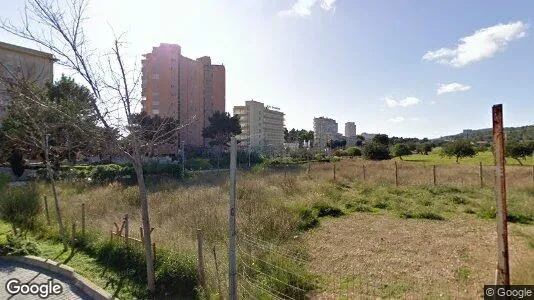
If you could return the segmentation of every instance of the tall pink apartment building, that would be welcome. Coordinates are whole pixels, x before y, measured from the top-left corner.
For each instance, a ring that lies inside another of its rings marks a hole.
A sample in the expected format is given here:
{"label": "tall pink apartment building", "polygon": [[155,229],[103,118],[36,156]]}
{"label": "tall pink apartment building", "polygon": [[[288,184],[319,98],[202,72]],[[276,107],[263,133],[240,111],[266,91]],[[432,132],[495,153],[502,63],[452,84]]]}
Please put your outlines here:
{"label": "tall pink apartment building", "polygon": [[180,45],[163,43],[157,47],[153,47],[152,52],[144,55],[142,62],[142,83],[143,111],[152,116],[171,117],[177,118],[185,127],[181,130],[176,145],[172,145],[171,153],[175,152],[178,141],[184,141],[186,146],[192,146],[196,147],[207,146],[207,141],[202,136],[202,130],[210,124],[208,118],[216,111],[225,112],[225,65],[213,65],[209,56],[204,56],[194,60],[181,55],[181,49]]}

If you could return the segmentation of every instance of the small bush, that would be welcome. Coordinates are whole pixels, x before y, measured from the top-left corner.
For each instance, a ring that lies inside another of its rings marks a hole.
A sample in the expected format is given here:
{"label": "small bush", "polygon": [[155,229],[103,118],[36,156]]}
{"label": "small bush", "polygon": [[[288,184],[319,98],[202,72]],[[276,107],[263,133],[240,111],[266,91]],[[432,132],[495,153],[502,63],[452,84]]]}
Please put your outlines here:
{"label": "small bush", "polygon": [[386,160],[391,158],[390,152],[388,147],[385,145],[380,144],[375,142],[373,142],[366,145],[363,152],[364,158],[371,160]]}
{"label": "small bush", "polygon": [[3,190],[7,186],[10,181],[11,183],[11,176],[7,174],[0,173],[0,190]]}
{"label": "small bush", "polygon": [[312,209],[307,208],[303,209],[299,212],[300,218],[299,223],[297,227],[300,230],[306,230],[314,228],[318,226],[319,224],[319,219],[318,219],[316,214]]}
{"label": "small bush", "polygon": [[101,165],[95,166],[92,170],[90,175],[93,182],[99,184],[103,184],[110,183],[118,179],[123,169],[120,165],[111,164],[107,165]]}
{"label": "small bush", "polygon": [[0,256],[16,256],[35,255],[39,255],[40,251],[35,243],[31,241],[24,239],[19,235],[7,235],[7,240],[5,244],[0,244]]}
{"label": "small bush", "polygon": [[3,219],[12,224],[15,229],[19,228],[23,230],[31,230],[35,228],[37,223],[38,217],[41,211],[41,203],[39,199],[39,195],[34,184],[23,187],[10,187],[5,189],[0,195],[0,215]]}
{"label": "small bush", "polygon": [[354,204],[353,203],[349,203],[344,206],[347,208],[347,209],[353,212],[372,212],[373,210],[371,207],[365,204],[358,203]]}
{"label": "small bush", "polygon": [[314,204],[313,209],[317,212],[317,216],[320,217],[327,217],[325,216],[338,217],[344,215],[343,211],[340,209],[336,207],[330,206],[331,205],[320,203],[322,204]]}
{"label": "small bush", "polygon": [[354,156],[361,156],[362,154],[361,150],[359,148],[355,147],[349,147],[344,151],[344,155],[347,156],[353,157]]}

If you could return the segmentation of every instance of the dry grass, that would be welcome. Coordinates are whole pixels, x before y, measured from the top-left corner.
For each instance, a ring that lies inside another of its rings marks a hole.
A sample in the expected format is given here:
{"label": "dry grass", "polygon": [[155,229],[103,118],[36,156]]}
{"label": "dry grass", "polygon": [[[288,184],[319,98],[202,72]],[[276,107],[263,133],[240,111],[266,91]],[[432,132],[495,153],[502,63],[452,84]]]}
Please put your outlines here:
{"label": "dry grass", "polygon": [[[308,175],[305,166],[283,172],[238,173],[238,232],[278,246],[309,260],[308,266],[317,276],[323,290],[320,297],[351,295],[354,286],[372,296],[399,296],[405,293],[415,296],[427,290],[424,286],[416,287],[416,282],[427,282],[430,297],[441,294],[454,296],[458,291],[469,290],[466,295],[478,295],[479,288],[473,286],[490,278],[494,267],[494,222],[480,218],[491,217],[493,198],[490,186],[494,180],[490,166],[484,169],[484,189],[479,188],[478,166],[449,165],[437,167],[437,187],[432,187],[432,166],[418,163],[398,162],[399,188],[394,187],[394,162],[371,162],[358,159],[348,159],[336,163],[336,181],[333,180],[333,163],[313,164]],[[219,277],[222,287],[226,286],[226,265],[228,226],[228,184],[226,175],[204,174],[185,184],[161,180],[151,187],[149,194],[154,241],[160,247],[196,253],[196,234],[198,228],[203,228],[210,292],[216,294],[217,284],[212,249],[216,248],[219,264]],[[132,236],[139,236],[140,213],[135,186],[126,188],[117,184],[101,187],[92,187],[81,184],[60,184],[59,188],[63,211],[68,221],[80,220],[82,202],[86,205],[87,226],[108,235],[114,222],[120,223],[125,213],[130,215]],[[518,220],[528,222],[534,214],[531,168],[514,166],[507,169],[507,176],[510,193],[510,212],[515,214]],[[519,282],[534,282],[534,275],[529,267],[534,265],[534,249],[526,246],[534,235],[533,225],[513,225],[513,250],[523,259],[523,263],[514,265],[513,280]],[[321,205],[330,206],[341,210],[349,215],[329,222],[322,218],[319,228],[306,233],[299,232],[300,213]],[[444,222],[398,218],[444,218]],[[365,163],[367,180],[363,180],[362,167]],[[51,199],[48,186],[41,191]],[[369,211],[362,214],[353,211]]]}

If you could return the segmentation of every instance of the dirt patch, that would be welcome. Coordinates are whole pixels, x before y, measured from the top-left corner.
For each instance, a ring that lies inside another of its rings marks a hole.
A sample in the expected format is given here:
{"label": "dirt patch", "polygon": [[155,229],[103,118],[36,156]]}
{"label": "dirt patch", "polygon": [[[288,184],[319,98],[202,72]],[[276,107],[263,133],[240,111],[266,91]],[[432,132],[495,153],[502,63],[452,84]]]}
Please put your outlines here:
{"label": "dirt patch", "polygon": [[[334,219],[323,222],[320,227],[307,233],[304,237],[309,247],[311,258],[309,269],[320,277],[323,284],[322,290],[314,293],[314,299],[327,299],[379,297],[388,298],[452,298],[469,299],[482,296],[483,285],[494,282],[496,259],[496,237],[494,221],[482,220],[469,216],[441,221],[402,219],[389,215],[378,215],[366,213],[357,213],[338,219]],[[534,262],[534,249],[528,246],[524,236],[512,234],[510,240],[511,270],[527,261]],[[520,226],[530,232],[532,226],[512,224],[511,233]]]}

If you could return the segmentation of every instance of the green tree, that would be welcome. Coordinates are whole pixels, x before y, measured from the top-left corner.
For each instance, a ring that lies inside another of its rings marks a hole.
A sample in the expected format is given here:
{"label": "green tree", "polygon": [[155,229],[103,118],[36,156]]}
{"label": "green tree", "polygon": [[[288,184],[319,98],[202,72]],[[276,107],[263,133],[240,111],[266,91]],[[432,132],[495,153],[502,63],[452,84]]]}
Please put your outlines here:
{"label": "green tree", "polygon": [[447,143],[442,147],[442,151],[441,155],[449,157],[456,157],[456,162],[458,163],[460,158],[468,157],[472,157],[476,155],[476,152],[472,144],[467,140],[459,140]]}
{"label": "green tree", "polygon": [[514,159],[517,160],[520,165],[522,165],[523,164],[521,160],[522,159],[526,159],[526,157],[532,155],[533,151],[529,144],[522,142],[508,142],[506,145],[506,156]]}
{"label": "green tree", "polygon": [[377,142],[372,142],[367,144],[366,144],[363,150],[363,154],[364,158],[372,160],[386,160],[391,158],[390,152],[388,146]]}
{"label": "green tree", "polygon": [[392,152],[393,156],[398,157],[402,160],[402,156],[404,156],[412,154],[412,152],[407,144],[401,143],[397,144],[395,144],[392,149]]}
{"label": "green tree", "polygon": [[377,135],[373,137],[372,142],[376,143],[386,146],[390,145],[389,144],[389,139],[388,135],[384,134],[377,134]]}
{"label": "green tree", "polygon": [[208,143],[213,146],[226,147],[230,141],[231,136],[239,135],[242,131],[239,122],[239,116],[237,115],[230,117],[230,114],[227,112],[222,112],[216,111],[209,119],[210,125],[203,129],[203,137],[206,138],[213,139]]}
{"label": "green tree", "polygon": [[355,147],[348,147],[344,152],[345,156],[349,156],[352,157],[357,156],[361,156],[362,154],[361,150],[359,148]]}

